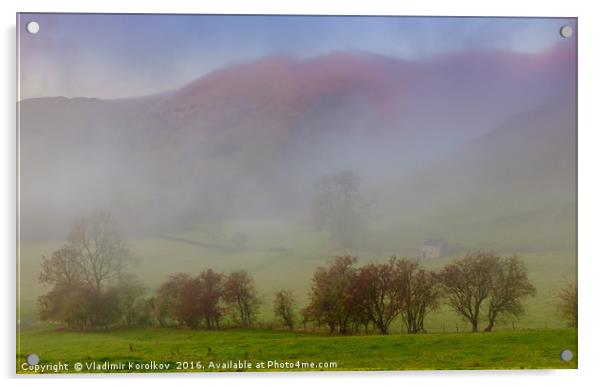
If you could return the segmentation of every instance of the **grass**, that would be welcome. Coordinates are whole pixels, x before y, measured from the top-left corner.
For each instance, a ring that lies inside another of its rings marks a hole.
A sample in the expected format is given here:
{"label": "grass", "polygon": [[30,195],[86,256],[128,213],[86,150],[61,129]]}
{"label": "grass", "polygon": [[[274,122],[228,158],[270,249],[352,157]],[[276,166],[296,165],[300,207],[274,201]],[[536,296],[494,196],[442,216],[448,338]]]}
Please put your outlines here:
{"label": "grass", "polygon": [[[20,344],[22,349],[17,354],[17,373],[25,373],[19,368],[28,353],[39,354],[42,364],[66,363],[70,365],[68,372],[73,372],[73,363],[106,362],[115,364],[126,363],[126,369],[118,372],[128,372],[129,361],[137,364],[154,362],[170,364],[170,371],[176,371],[177,364],[186,364],[190,367],[204,367],[192,371],[237,371],[231,362],[246,361],[253,367],[250,371],[309,371],[309,367],[281,369],[272,368],[256,369],[257,364],[263,362],[268,367],[269,361],[288,362],[314,362],[317,366],[313,370],[437,370],[456,369],[538,369],[577,368],[577,332],[573,329],[528,330],[485,333],[461,333],[405,335],[393,334],[386,336],[332,336],[306,332],[270,330],[239,330],[209,331],[168,328],[124,329],[114,331],[87,333],[60,330],[55,327],[41,327],[22,330]],[[564,362],[559,359],[562,349],[570,349],[575,355],[572,361]],[[214,365],[226,363],[226,369],[209,368],[212,361]],[[318,367],[320,362],[336,362],[336,366]]]}

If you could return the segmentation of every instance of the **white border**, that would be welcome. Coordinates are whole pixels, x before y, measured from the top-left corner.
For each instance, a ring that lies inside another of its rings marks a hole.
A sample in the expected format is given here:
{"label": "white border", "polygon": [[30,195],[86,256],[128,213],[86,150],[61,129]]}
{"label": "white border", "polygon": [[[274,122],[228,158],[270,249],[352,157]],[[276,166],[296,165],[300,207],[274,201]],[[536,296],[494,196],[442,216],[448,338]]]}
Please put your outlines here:
{"label": "white border", "polygon": [[[600,70],[602,66],[600,44],[600,15],[595,8],[596,2],[507,0],[494,2],[473,0],[436,1],[432,0],[411,1],[359,0],[215,0],[208,1],[172,0],[153,1],[95,0],[35,0],[0,1],[3,38],[0,64],[3,81],[2,103],[0,107],[5,122],[2,138],[0,178],[4,184],[1,191],[3,220],[0,224],[0,244],[3,248],[3,275],[4,314],[1,320],[4,347],[0,354],[0,360],[6,385],[39,383],[59,386],[74,385],[104,386],[108,383],[131,383],[135,381],[150,385],[162,385],[172,380],[181,385],[194,385],[205,384],[230,386],[234,381],[256,386],[304,386],[311,384],[362,386],[374,380],[382,384],[398,383],[408,385],[484,386],[530,385],[561,386],[576,384],[588,384],[599,379],[597,374],[602,317],[598,295],[602,294],[602,281],[598,278],[602,272],[598,220],[602,218],[600,201],[602,197],[600,146],[602,142],[600,112]],[[558,16],[579,18],[579,281],[580,292],[579,370],[545,371],[504,371],[382,372],[370,373],[352,372],[289,374],[247,374],[155,375],[151,376],[129,375],[116,377],[98,376],[84,380],[80,377],[22,377],[15,377],[15,272],[16,208],[15,53],[15,14],[19,12],[98,12],[141,13],[240,13],[417,15],[478,16]]]}

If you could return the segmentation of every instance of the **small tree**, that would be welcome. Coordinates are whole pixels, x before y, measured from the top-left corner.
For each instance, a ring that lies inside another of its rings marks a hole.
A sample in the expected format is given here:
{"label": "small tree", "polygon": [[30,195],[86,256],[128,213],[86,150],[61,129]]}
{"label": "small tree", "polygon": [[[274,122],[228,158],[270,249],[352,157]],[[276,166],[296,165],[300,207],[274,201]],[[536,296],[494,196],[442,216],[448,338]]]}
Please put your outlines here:
{"label": "small tree", "polygon": [[[195,329],[199,327],[201,318],[205,315],[204,305],[202,299],[203,285],[198,277],[192,277],[190,278],[185,278],[183,282],[179,287],[177,308],[176,309],[176,315],[178,320],[190,328]],[[209,321],[207,324],[207,328],[211,327]]]}
{"label": "small tree", "polygon": [[391,323],[398,315],[400,311],[400,293],[402,288],[397,276],[398,272],[396,269],[396,258],[392,257],[387,264],[368,264],[360,268],[354,277],[349,291],[353,302],[361,306],[364,315],[371,321],[381,334],[387,334]]}
{"label": "small tree", "polygon": [[488,314],[487,313],[488,324],[484,331],[491,332],[498,317],[506,315],[513,316],[519,316],[524,314],[523,299],[528,296],[533,296],[536,292],[535,288],[529,280],[524,265],[517,256],[499,259],[497,263],[493,268],[493,277],[489,301]]}
{"label": "small tree", "polygon": [[219,321],[223,315],[224,309],[222,305],[223,293],[223,286],[224,278],[223,274],[215,272],[211,269],[207,269],[199,275],[198,279],[199,283],[199,296],[200,294],[199,303],[201,314],[205,321],[205,325],[207,329],[212,329],[219,328]]}
{"label": "small tree", "polygon": [[294,328],[295,321],[294,310],[294,298],[291,291],[286,290],[281,290],[275,293],[274,306],[274,313],[277,319],[285,326],[290,329]]}
{"label": "small tree", "polygon": [[154,308],[155,315],[160,326],[169,326],[174,320],[183,325],[184,321],[179,317],[184,314],[179,311],[182,302],[181,295],[182,288],[185,283],[191,279],[189,275],[182,273],[170,275],[167,281],[160,286],[155,297]]}
{"label": "small tree", "polygon": [[208,268],[195,278],[183,273],[173,275],[160,287],[154,300],[155,312],[160,325],[168,325],[170,319],[174,319],[179,323],[194,329],[199,327],[203,321],[207,329],[214,329],[219,327],[219,322],[223,314],[222,300],[223,296],[223,275]]}
{"label": "small tree", "polygon": [[358,259],[348,255],[337,257],[325,267],[319,267],[314,274],[310,296],[310,302],[309,309],[314,315],[314,319],[320,324],[324,323],[328,325],[330,332],[333,333],[338,329],[339,334],[346,334],[352,318],[353,312],[350,308],[352,297],[350,292],[356,271],[353,266]]}
{"label": "small tree", "polygon": [[417,333],[424,330],[424,321],[428,312],[437,309],[439,300],[441,294],[438,279],[435,273],[421,268],[417,261],[402,259],[395,264],[396,277],[400,284],[401,288],[399,294],[400,312],[405,326],[408,333]]}
{"label": "small tree", "polygon": [[56,284],[49,292],[38,299],[41,319],[45,321],[60,321],[65,323],[69,329],[87,330],[89,326],[89,313],[91,309],[90,303],[91,299],[91,288],[81,284]]}
{"label": "small tree", "polygon": [[558,311],[561,316],[565,319],[569,327],[578,327],[578,290],[576,284],[572,283],[566,286],[561,290],[559,294]]}
{"label": "small tree", "polygon": [[256,292],[253,279],[246,271],[236,271],[229,274],[226,279],[224,285],[224,299],[234,312],[235,318],[241,324],[248,327],[252,324],[256,316],[260,302]]}

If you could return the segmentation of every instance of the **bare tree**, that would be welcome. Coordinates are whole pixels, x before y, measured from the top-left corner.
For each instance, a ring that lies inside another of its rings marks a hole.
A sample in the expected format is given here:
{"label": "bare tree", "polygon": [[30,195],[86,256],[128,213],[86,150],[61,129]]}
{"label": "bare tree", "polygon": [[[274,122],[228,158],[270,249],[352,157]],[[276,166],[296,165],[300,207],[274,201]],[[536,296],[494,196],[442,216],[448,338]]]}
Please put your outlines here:
{"label": "bare tree", "polygon": [[559,294],[558,311],[563,318],[565,318],[569,327],[578,327],[578,290],[576,284],[572,283],[562,289]]}
{"label": "bare tree", "polygon": [[81,272],[85,280],[91,284],[99,291],[103,284],[112,279],[119,279],[127,265],[132,262],[133,258],[127,246],[126,240],[109,213],[102,212],[91,215],[76,222],[68,238],[69,244],[78,254]]}
{"label": "bare tree", "polygon": [[421,268],[417,261],[405,259],[397,260],[395,267],[396,277],[401,287],[399,295],[400,312],[408,333],[417,333],[424,330],[424,321],[428,312],[437,308],[441,293],[439,283],[436,274]]}
{"label": "bare tree", "polygon": [[230,273],[227,277],[224,284],[224,299],[235,311],[236,319],[244,326],[251,326],[255,318],[260,302],[256,292],[253,279],[246,271],[241,270]]}
{"label": "bare tree", "polygon": [[349,248],[353,247],[364,223],[364,219],[367,214],[367,206],[359,190],[359,179],[352,171],[343,171],[332,175],[323,177],[317,182],[316,187],[318,192],[312,203],[312,214],[315,225],[320,229],[327,229],[330,233],[332,238],[343,247]]}
{"label": "bare tree", "polygon": [[488,312],[487,316],[488,324],[484,331],[491,332],[496,321],[501,316],[507,315],[514,316],[518,316],[524,313],[524,309],[522,301],[525,297],[535,295],[536,291],[535,288],[529,280],[524,265],[517,256],[499,259],[493,270],[493,275],[492,286],[490,294]]}
{"label": "bare tree", "polygon": [[482,304],[490,295],[492,291],[493,277],[495,268],[498,264],[499,260],[498,256],[488,253],[479,252],[472,254],[468,254],[463,258],[456,261],[444,267],[439,276],[444,287],[448,303],[454,310],[457,313],[471,324],[472,330],[474,332],[478,331],[478,327]]}
{"label": "bare tree", "polygon": [[294,298],[292,294],[289,290],[281,290],[275,293],[274,306],[274,314],[287,328],[292,329],[294,328],[295,319],[294,312]]}

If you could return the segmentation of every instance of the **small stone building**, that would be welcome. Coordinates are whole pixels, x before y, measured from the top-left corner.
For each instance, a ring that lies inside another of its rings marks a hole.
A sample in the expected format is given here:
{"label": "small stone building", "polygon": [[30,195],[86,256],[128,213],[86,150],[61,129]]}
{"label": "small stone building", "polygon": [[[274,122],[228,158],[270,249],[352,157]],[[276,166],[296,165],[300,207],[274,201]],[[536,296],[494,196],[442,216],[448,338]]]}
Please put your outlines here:
{"label": "small stone building", "polygon": [[449,245],[446,240],[436,239],[428,239],[422,244],[420,252],[420,258],[425,259],[431,259],[443,257],[447,256],[449,253]]}

